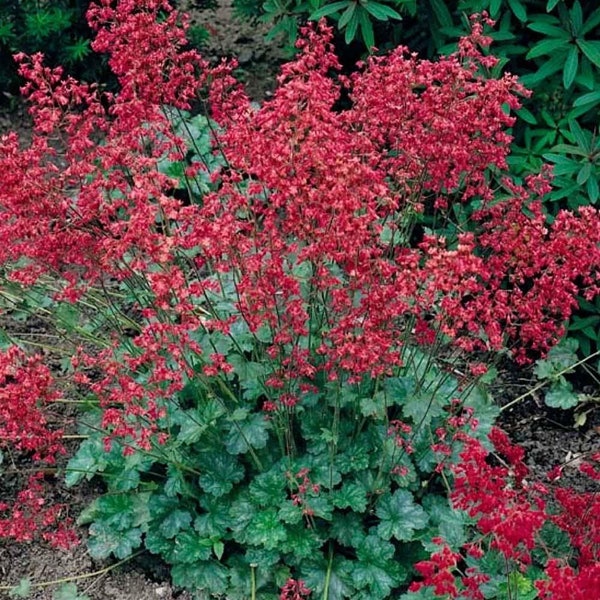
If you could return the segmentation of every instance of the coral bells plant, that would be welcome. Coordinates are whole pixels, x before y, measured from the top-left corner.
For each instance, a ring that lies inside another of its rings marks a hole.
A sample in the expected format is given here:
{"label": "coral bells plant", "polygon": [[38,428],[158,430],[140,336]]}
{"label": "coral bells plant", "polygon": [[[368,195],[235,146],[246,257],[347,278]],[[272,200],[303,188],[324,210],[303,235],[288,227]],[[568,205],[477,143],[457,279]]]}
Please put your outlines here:
{"label": "coral bells plant", "polygon": [[[524,362],[555,345],[580,292],[590,298],[597,293],[600,223],[595,210],[559,214],[551,224],[544,218],[540,200],[551,187],[546,172],[515,183],[505,173],[513,110],[526,92],[512,77],[485,78],[493,59],[483,55],[485,17],[473,19],[473,34],[461,42],[459,53],[432,63],[401,49],[363,64],[351,77],[343,77],[331,44],[332,31],[324,25],[304,30],[296,60],[283,67],[274,97],[257,108],[231,75],[235,64],[210,65],[185,45],[185,23],[163,0],[92,2],[88,19],[97,32],[94,50],[106,53],[122,88],[113,96],[44,67],[41,56],[18,56],[36,131],[29,147],[11,133],[0,141],[0,253],[7,299],[38,298],[59,334],[72,344],[72,360],[62,365],[75,393],[84,395],[81,429],[86,438],[67,467],[67,486],[99,476],[108,488],[80,517],[88,524],[91,556],[125,558],[141,546],[170,564],[176,585],[230,598],[330,598],[382,599],[407,590],[414,576],[413,564],[436,552],[439,533],[452,534],[455,554],[468,540],[471,505],[449,505],[445,491],[452,476],[461,486],[461,471],[445,475],[478,440],[485,440],[496,412],[480,382],[494,356],[505,351]],[[512,496],[501,496],[509,504],[490,507],[498,552],[509,537],[494,520],[511,509]],[[439,562],[446,571],[456,559],[445,551]],[[564,581],[576,573],[552,566]]]}

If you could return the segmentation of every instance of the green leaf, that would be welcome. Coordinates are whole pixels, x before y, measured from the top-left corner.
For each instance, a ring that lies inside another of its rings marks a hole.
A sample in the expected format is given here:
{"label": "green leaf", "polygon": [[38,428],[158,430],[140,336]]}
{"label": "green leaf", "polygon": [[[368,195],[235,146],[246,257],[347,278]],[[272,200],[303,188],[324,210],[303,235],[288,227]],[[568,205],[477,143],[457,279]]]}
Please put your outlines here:
{"label": "green leaf", "polygon": [[574,118],[569,121],[569,127],[570,131],[574,137],[577,144],[588,153],[591,153],[592,149],[592,137],[588,132],[583,130],[579,124]]}
{"label": "green leaf", "polygon": [[584,106],[590,103],[590,107],[600,103],[600,89],[599,91],[595,91],[584,94],[580,96],[574,101],[573,106],[576,107]]}
{"label": "green leaf", "polygon": [[596,67],[600,68],[600,41],[589,41],[582,39],[576,39],[577,44],[583,53]]}
{"label": "green leaf", "polygon": [[214,541],[212,545],[212,549],[214,553],[216,558],[220,561],[222,558],[224,553],[225,547],[224,543],[222,541],[218,540]]}
{"label": "green leaf", "polygon": [[506,598],[516,597],[520,600],[534,600],[539,597],[537,591],[534,587],[533,582],[527,577],[517,571],[513,571],[498,585],[499,597]]}
{"label": "green leaf", "polygon": [[567,154],[571,154],[583,157],[587,157],[588,153],[583,149],[581,147],[568,144],[557,144],[550,149],[553,153],[555,152]]}
{"label": "green leaf", "polygon": [[528,28],[536,32],[541,33],[550,37],[566,40],[570,40],[571,36],[570,32],[560,27],[549,24],[538,20],[531,23],[527,25]]}
{"label": "green leaf", "polygon": [[318,20],[324,17],[329,16],[346,8],[352,3],[351,0],[342,0],[344,1],[335,2],[324,6],[318,10],[314,12],[309,16],[309,20]]}
{"label": "green leaf", "polygon": [[177,586],[190,589],[198,592],[205,591],[212,595],[226,594],[228,583],[228,575],[227,568],[217,561],[210,560],[208,561],[202,561],[191,564],[180,563],[173,567],[171,573],[173,583]]}
{"label": "green leaf", "polygon": [[546,379],[556,377],[559,373],[564,371],[569,368],[577,362],[577,341],[571,338],[566,338],[549,351],[546,358],[538,360],[533,370],[534,374],[540,379]]}
{"label": "green leaf", "polygon": [[581,5],[579,0],[575,0],[572,8],[570,12],[571,22],[574,36],[578,36],[583,24],[583,13]]}
{"label": "green leaf", "polygon": [[453,20],[450,12],[448,9],[444,0],[429,0],[432,10],[439,24],[443,27],[449,28],[453,27]]}
{"label": "green leaf", "polygon": [[376,514],[379,518],[380,522],[377,528],[378,533],[383,539],[388,540],[393,537],[400,541],[407,541],[412,540],[415,530],[424,528],[428,522],[428,517],[426,513],[420,505],[415,504],[412,493],[406,490],[396,490],[393,495],[388,494],[380,498],[377,505]]}
{"label": "green leaf", "polygon": [[72,487],[85,478],[88,482],[98,472],[104,471],[108,465],[107,457],[102,440],[96,436],[83,441],[76,453],[69,461],[66,468],[65,483],[67,487]]}
{"label": "green leaf", "polygon": [[562,0],[548,0],[546,7],[546,12],[549,12],[553,10]]}
{"label": "green leaf", "polygon": [[157,529],[150,527],[144,538],[144,546],[147,551],[165,558],[173,549],[174,545],[174,540],[167,540],[159,533]]}
{"label": "green leaf", "polygon": [[246,530],[245,541],[249,544],[263,547],[266,549],[275,549],[279,547],[281,543],[285,541],[287,537],[285,525],[280,521],[276,510],[272,508],[259,511],[253,517]]}
{"label": "green leaf", "polygon": [[243,543],[249,525],[258,509],[250,500],[247,494],[243,493],[229,506],[229,517],[227,525],[235,534],[235,539]]}
{"label": "green leaf", "polygon": [[125,492],[136,489],[139,485],[140,481],[140,472],[136,469],[130,469],[115,465],[116,468],[112,469],[112,464],[105,472],[104,476],[107,481],[109,492]]}
{"label": "green leaf", "polygon": [[344,484],[341,490],[337,490],[333,492],[332,499],[333,505],[338,508],[344,509],[348,508],[355,513],[362,513],[366,510],[367,502],[366,488],[360,482],[351,482]]}
{"label": "green leaf", "polygon": [[352,576],[355,586],[360,589],[369,588],[369,598],[376,600],[383,600],[389,597],[392,590],[403,580],[405,576],[399,563],[394,560],[394,547],[391,543],[384,540],[375,535],[369,535],[361,542],[356,552],[358,560],[353,567]]}
{"label": "green leaf", "polygon": [[103,522],[94,522],[89,529],[88,550],[93,559],[107,559],[112,553],[117,559],[122,559],[126,558],[132,554],[133,550],[140,546],[142,541],[142,530],[138,528],[129,529],[125,531],[116,530],[108,526]]}
{"label": "green leaf", "polygon": [[527,13],[526,9],[520,0],[508,0],[508,4],[512,12],[519,20],[519,21],[523,22],[527,21]]}
{"label": "green leaf", "polygon": [[573,83],[575,79],[577,72],[579,64],[579,51],[576,46],[572,46],[569,51],[565,64],[563,72],[563,84],[565,89],[569,89]]}
{"label": "green leaf", "polygon": [[165,538],[169,539],[175,537],[181,530],[189,528],[192,521],[192,516],[188,511],[182,510],[174,510],[167,515],[162,521],[159,527],[159,531]]}
{"label": "green leaf", "polygon": [[403,20],[400,14],[392,8],[378,2],[374,2],[373,0],[367,0],[361,5],[365,10],[377,19],[381,21],[386,21],[390,18],[398,20]]}
{"label": "green leaf", "polygon": [[527,109],[522,107],[516,111],[517,116],[526,122],[533,125],[537,125],[537,120],[533,114]]}
{"label": "green leaf", "polygon": [[241,387],[244,392],[243,395],[246,400],[255,400],[265,393],[265,387],[264,383],[266,372],[265,365],[262,363],[250,361],[238,354],[233,354],[228,357],[228,362],[233,366]]}
{"label": "green leaf", "polygon": [[345,35],[345,43],[350,44],[354,40],[359,23],[358,18],[355,13],[350,20],[346,28]]}
{"label": "green leaf", "polygon": [[586,35],[600,24],[600,10],[594,10],[591,14],[587,21],[584,23],[579,32],[580,37]]}
{"label": "green leaf", "polygon": [[538,564],[545,564],[549,557],[561,557],[565,548],[569,547],[569,537],[567,533],[550,520],[546,520],[543,525],[539,533],[539,538],[540,542],[532,552]]}
{"label": "green leaf", "polygon": [[175,422],[180,425],[180,429],[176,436],[177,441],[183,444],[188,445],[198,442],[201,438],[203,433],[208,429],[208,425],[204,422],[200,409],[192,409],[190,410],[181,410],[175,411],[177,415]]}
{"label": "green leaf", "polygon": [[341,31],[346,26],[354,15],[355,12],[358,5],[358,3],[354,2],[350,2],[347,6],[346,10],[344,12],[341,16],[338,22],[338,27]]}
{"label": "green leaf", "polygon": [[545,396],[545,401],[546,405],[552,408],[570,409],[576,406],[580,401],[580,395],[575,392],[571,383],[566,380],[562,375],[558,379],[547,392]]}
{"label": "green leaf", "polygon": [[3,18],[4,19],[0,19],[0,42],[6,45],[11,44],[16,38],[14,30],[14,24],[11,22]]}
{"label": "green leaf", "polygon": [[256,564],[260,568],[268,570],[274,570],[272,569],[280,560],[280,553],[276,551],[260,549],[261,548],[247,548],[245,551],[245,560],[247,564]]}
{"label": "green leaf", "polygon": [[176,465],[170,464],[167,467],[167,474],[168,476],[164,484],[163,490],[165,495],[171,498],[175,498],[179,495],[185,495],[189,487],[188,483],[183,472],[177,469]]}
{"label": "green leaf", "polygon": [[255,477],[249,487],[250,496],[255,503],[261,506],[272,506],[277,504],[286,497],[286,479],[283,470],[276,464],[273,468]]}
{"label": "green leaf", "polygon": [[[333,558],[331,565],[320,557],[319,559],[303,561],[300,576],[307,586],[311,591],[311,599],[314,595],[315,599],[326,598],[329,600],[345,600],[349,598],[355,598],[355,589],[353,585],[352,578],[353,562],[336,553]],[[326,581],[328,583],[327,594],[324,589]]]}
{"label": "green leaf", "polygon": [[368,397],[360,398],[359,405],[361,414],[365,417],[372,417],[378,420],[385,418],[387,406],[384,394],[380,393],[372,397]]}
{"label": "green leaf", "polygon": [[[584,329],[588,327],[597,327],[600,322],[600,315],[591,315],[583,318],[576,315],[572,317],[572,318],[568,328],[570,332],[578,331]],[[591,309],[595,311],[595,308]]]}
{"label": "green leaf", "polygon": [[439,545],[433,543],[431,539],[435,537],[442,537],[444,540],[453,550],[458,551],[463,546],[467,539],[467,526],[469,523],[469,517],[463,512],[452,508],[447,498],[438,495],[428,494],[423,498],[423,507],[429,517],[429,526],[419,534],[423,546],[427,552],[434,552],[439,549]]}
{"label": "green leaf", "polygon": [[51,600],[90,600],[89,596],[84,594],[82,595],[78,593],[77,586],[75,583],[65,583],[58,588],[54,593]]}
{"label": "green leaf", "polygon": [[68,333],[72,333],[79,323],[79,309],[71,303],[64,302],[57,305],[54,313],[58,322],[58,326],[65,329]]}
{"label": "green leaf", "polygon": [[203,537],[219,537],[224,535],[230,522],[230,508],[229,503],[225,503],[221,497],[217,498],[210,496],[204,496],[201,501],[201,505],[203,510],[196,518],[194,522],[194,529]]}
{"label": "green leaf", "polygon": [[22,578],[17,585],[11,588],[8,593],[9,597],[14,598],[27,598],[31,594],[32,588],[32,584],[30,579],[26,578]]}
{"label": "green leaf", "polygon": [[357,514],[352,512],[348,513],[342,513],[337,510],[333,517],[330,533],[332,538],[338,541],[342,545],[350,547],[357,547],[363,541],[366,536],[363,530],[363,523],[361,517]]}
{"label": "green leaf", "polygon": [[587,161],[581,168],[576,178],[577,184],[581,186],[585,184],[588,180],[592,174],[593,164]]}
{"label": "green leaf", "polygon": [[210,559],[213,549],[213,541],[209,538],[204,538],[193,531],[188,530],[180,533],[176,536],[173,547],[168,557],[169,562],[178,563],[189,564]]}
{"label": "green leaf", "polygon": [[522,84],[526,86],[535,86],[540,84],[553,74],[562,70],[564,66],[565,57],[565,53],[561,51],[554,55],[548,60],[542,64],[538,70],[533,73],[526,74],[520,78]]}
{"label": "green leaf", "polygon": [[347,473],[361,471],[368,468],[370,460],[371,453],[373,449],[367,435],[363,433],[356,438],[354,444],[345,452],[336,456],[336,466],[340,473],[345,474]]}
{"label": "green leaf", "polygon": [[66,63],[74,63],[83,61],[92,52],[91,47],[91,41],[83,37],[79,37],[71,44],[64,46],[64,52]]}
{"label": "green leaf", "polygon": [[361,7],[358,11],[358,18],[359,20],[362,38],[365,45],[369,52],[371,52],[375,45],[374,32],[372,23],[370,18],[367,12]]}
{"label": "green leaf", "polygon": [[295,559],[305,559],[313,557],[318,553],[320,548],[323,544],[324,540],[320,538],[315,529],[301,525],[288,530],[286,539],[281,544],[280,548],[283,553],[289,553],[293,555]]}
{"label": "green leaf", "polygon": [[434,588],[430,586],[422,587],[416,592],[410,591],[401,595],[398,600],[438,600],[439,596],[435,592]]}
{"label": "green leaf", "polygon": [[427,427],[435,417],[441,416],[445,413],[444,408],[441,403],[443,400],[441,395],[436,394],[432,397],[424,394],[415,394],[407,398],[406,402],[403,406],[403,412],[405,416],[409,417],[417,424],[422,427]]}
{"label": "green leaf", "polygon": [[290,525],[294,525],[300,523],[303,519],[303,509],[299,506],[293,503],[292,500],[289,499],[284,501],[280,506],[278,513],[278,518],[286,524]]}
{"label": "green leaf", "polygon": [[587,181],[587,192],[591,203],[594,204],[596,203],[600,195],[599,184],[596,174],[593,174]]}
{"label": "green leaf", "polygon": [[238,462],[236,458],[225,452],[219,452],[215,451],[210,453],[202,454],[201,462],[198,466],[202,473],[199,477],[199,485],[208,493],[218,497],[230,492],[234,484],[242,480],[244,475],[244,469]]}
{"label": "green leaf", "polygon": [[233,420],[230,430],[225,439],[225,444],[228,451],[232,454],[242,454],[248,452],[250,448],[260,449],[265,447],[268,439],[268,431],[270,424],[262,413],[258,412],[250,414],[243,420]]}

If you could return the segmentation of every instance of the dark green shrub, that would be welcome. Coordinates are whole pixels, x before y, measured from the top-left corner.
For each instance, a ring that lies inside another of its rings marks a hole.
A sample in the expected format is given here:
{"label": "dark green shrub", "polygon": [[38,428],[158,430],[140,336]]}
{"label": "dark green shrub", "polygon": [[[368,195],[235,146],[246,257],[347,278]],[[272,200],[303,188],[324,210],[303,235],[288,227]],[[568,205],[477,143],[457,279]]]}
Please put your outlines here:
{"label": "dark green shrub", "polygon": [[97,79],[103,72],[105,62],[91,52],[91,32],[84,17],[88,4],[88,0],[0,0],[0,65],[0,88],[11,95],[18,91],[19,81],[16,64],[11,59],[11,55],[18,52],[32,53],[43,52],[46,56],[49,64],[61,64],[74,74],[89,80]]}

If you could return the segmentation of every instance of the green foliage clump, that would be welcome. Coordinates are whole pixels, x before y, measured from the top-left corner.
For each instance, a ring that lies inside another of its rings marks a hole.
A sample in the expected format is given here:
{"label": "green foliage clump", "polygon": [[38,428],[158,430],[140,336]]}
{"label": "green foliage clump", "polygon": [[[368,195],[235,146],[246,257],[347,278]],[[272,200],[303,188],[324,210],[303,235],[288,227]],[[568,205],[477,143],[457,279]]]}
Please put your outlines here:
{"label": "green foliage clump", "polygon": [[54,65],[61,64],[76,75],[92,80],[98,78],[104,71],[104,65],[99,56],[92,53],[91,46],[91,33],[86,22],[85,15],[89,2],[85,0],[0,0],[0,56],[4,57],[0,63],[0,89],[12,95],[18,91],[19,81],[17,66],[11,59],[11,55],[20,52],[30,54],[43,51],[49,63]]}

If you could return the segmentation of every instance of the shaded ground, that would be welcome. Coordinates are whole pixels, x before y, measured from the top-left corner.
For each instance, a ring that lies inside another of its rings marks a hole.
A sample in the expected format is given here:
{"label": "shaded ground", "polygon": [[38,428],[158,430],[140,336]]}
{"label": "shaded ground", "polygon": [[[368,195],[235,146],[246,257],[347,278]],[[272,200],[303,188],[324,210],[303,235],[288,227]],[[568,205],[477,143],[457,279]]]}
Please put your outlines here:
{"label": "shaded ground", "polygon": [[[544,389],[528,396],[522,401],[502,412],[498,423],[510,436],[513,441],[526,450],[526,462],[536,480],[549,484],[546,474],[556,466],[562,466],[562,476],[555,484],[571,487],[579,491],[598,491],[598,485],[579,473],[579,468],[582,459],[594,452],[600,451],[600,395],[597,386],[586,385],[576,378],[572,380],[575,387],[596,399],[584,407],[586,414],[585,424],[576,426],[576,410],[567,411],[548,408],[544,402]],[[512,400],[528,392],[536,383],[526,370],[519,375],[521,380],[494,391],[494,398],[501,405],[507,404]]]}
{"label": "shaded ground", "polygon": [[[0,599],[9,598],[1,586],[16,585],[21,578],[27,577],[35,584],[64,579],[75,579],[80,593],[88,595],[91,600],[174,600],[190,600],[191,596],[174,589],[167,583],[168,575],[166,569],[141,557],[111,570],[109,562],[98,563],[90,558],[83,545],[68,553],[59,553],[40,544],[17,545],[0,541]],[[500,425],[510,433],[513,440],[524,447],[534,475],[542,479],[551,468],[565,463],[563,483],[581,488],[587,483],[577,475],[578,459],[587,453],[600,449],[600,404],[590,410],[585,424],[578,428],[574,427],[573,413],[549,410],[544,406],[542,390],[502,413]],[[274,78],[285,55],[282,45],[264,42],[263,35],[267,28],[233,20],[230,0],[223,0],[216,11],[193,11],[192,22],[207,27],[213,34],[205,55],[215,60],[222,56],[239,56],[241,77],[246,81],[251,97],[260,102],[274,89]],[[533,378],[527,371],[506,374],[493,392],[500,404],[505,404],[531,389]],[[82,486],[71,491],[57,484],[54,488],[54,501],[68,503],[74,516],[98,493],[92,486]],[[22,106],[16,105],[11,112],[0,114],[0,132],[15,129],[27,136],[28,120]],[[34,588],[29,598],[36,600],[52,600],[56,585]],[[10,494],[14,479],[0,476],[0,500]],[[67,412],[62,416],[73,423],[73,415]],[[598,395],[598,390],[590,390],[592,394]]]}

